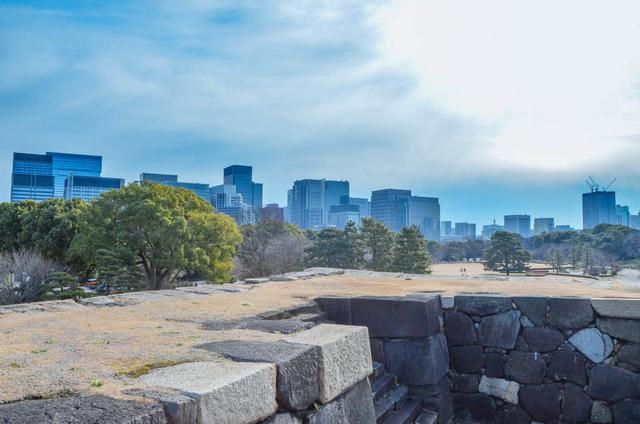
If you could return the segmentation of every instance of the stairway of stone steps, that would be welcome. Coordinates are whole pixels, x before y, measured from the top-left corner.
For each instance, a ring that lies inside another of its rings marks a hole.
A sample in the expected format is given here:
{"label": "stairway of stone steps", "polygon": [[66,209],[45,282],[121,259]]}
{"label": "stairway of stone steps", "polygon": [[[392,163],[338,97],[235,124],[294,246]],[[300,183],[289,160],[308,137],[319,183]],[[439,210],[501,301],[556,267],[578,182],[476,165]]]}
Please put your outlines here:
{"label": "stairway of stone steps", "polygon": [[387,372],[383,364],[375,362],[373,364],[373,372],[370,377],[374,401],[377,424],[433,424],[437,423],[437,414],[424,410],[422,401],[418,399],[410,397],[406,386],[398,384],[397,379],[395,375]]}

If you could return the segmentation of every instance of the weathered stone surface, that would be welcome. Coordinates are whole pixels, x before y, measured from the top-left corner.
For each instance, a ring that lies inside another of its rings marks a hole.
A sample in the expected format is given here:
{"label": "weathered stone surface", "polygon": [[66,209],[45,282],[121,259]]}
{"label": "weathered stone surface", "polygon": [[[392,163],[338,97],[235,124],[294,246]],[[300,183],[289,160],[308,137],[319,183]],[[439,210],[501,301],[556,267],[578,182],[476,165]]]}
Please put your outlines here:
{"label": "weathered stone surface", "polygon": [[277,368],[277,401],[290,410],[300,410],[305,409],[319,398],[319,390],[317,378],[318,374],[318,347],[281,341],[273,342],[263,342],[230,340],[208,343],[196,347],[220,354],[235,361],[275,363]]}
{"label": "weathered stone surface", "polygon": [[449,365],[449,353],[447,348],[446,339],[443,334],[439,333],[427,339],[394,339],[385,341],[385,352],[388,370],[397,376],[400,384],[421,385],[437,384],[448,371]]}
{"label": "weathered stone surface", "polygon": [[132,396],[137,396],[156,401],[162,405],[166,417],[169,423],[175,423],[179,424],[196,422],[197,418],[197,404],[195,399],[185,395],[178,391],[174,390],[137,390],[126,390],[122,393]]}
{"label": "weathered stone surface", "polygon": [[494,400],[492,397],[482,394],[453,394],[453,402],[454,410],[467,410],[471,414],[474,423],[494,423],[496,420],[496,405]]}
{"label": "weathered stone surface", "polygon": [[276,367],[272,364],[230,362],[226,363],[200,362],[193,362],[157,369],[139,378],[150,387],[168,388],[182,391],[187,395],[195,399],[198,406],[198,422],[253,422],[265,419],[274,413],[277,407],[276,398]]}
{"label": "weathered stone surface", "polygon": [[596,323],[597,327],[603,332],[613,337],[637,343],[640,343],[640,321],[634,320],[611,318],[597,318]]}
{"label": "weathered stone surface", "polygon": [[613,410],[614,422],[617,424],[636,424],[640,422],[640,399],[626,399],[617,403],[613,406]]}
{"label": "weathered stone surface", "polygon": [[4,424],[49,423],[104,423],[109,422],[118,423],[163,424],[168,423],[161,405],[139,402],[118,400],[100,395],[93,395],[85,397],[75,397],[41,400],[28,400],[4,405],[0,405],[0,421]]}
{"label": "weathered stone surface", "polygon": [[482,376],[478,389],[478,392],[500,398],[509,403],[516,404],[518,403],[518,397],[519,385],[517,382],[505,380],[504,379],[492,378],[486,376]]}
{"label": "weathered stone surface", "polygon": [[322,311],[326,312],[329,320],[334,322],[337,324],[349,325],[352,323],[351,318],[351,299],[347,297],[341,297],[328,296],[324,297],[315,298],[315,301],[319,306]]}
{"label": "weathered stone surface", "polygon": [[323,406],[315,413],[308,417],[308,424],[329,424],[340,423],[349,424],[372,423],[376,423],[376,418],[371,389],[368,379],[364,379],[334,401]]}
{"label": "weathered stone surface", "polygon": [[618,358],[619,360],[630,364],[636,368],[640,368],[640,344],[628,343],[623,345],[618,353]]}
{"label": "weathered stone surface", "polygon": [[613,417],[611,409],[606,402],[602,401],[594,401],[592,407],[590,419],[593,423],[601,424],[612,423]]}
{"label": "weathered stone surface", "polygon": [[508,356],[505,368],[505,375],[520,383],[531,384],[539,384],[542,382],[547,371],[545,361],[539,353],[529,353],[516,351],[512,351]]}
{"label": "weathered stone surface", "polygon": [[455,296],[441,295],[440,297],[441,301],[441,305],[443,309],[450,309],[454,308],[455,304]]}
{"label": "weathered stone surface", "polygon": [[428,337],[440,331],[440,318],[442,314],[441,304],[438,297],[420,298],[404,298],[360,297],[351,299],[351,314],[352,324],[366,326],[371,337]]}
{"label": "weathered stone surface", "polygon": [[549,310],[549,321],[552,326],[563,329],[578,329],[586,326],[592,322],[594,318],[594,313],[589,299],[571,298],[548,298]]}
{"label": "weathered stone surface", "polygon": [[563,334],[556,330],[549,328],[536,328],[524,328],[524,336],[531,352],[549,352],[555,350],[564,342],[565,338]]}
{"label": "weathered stone surface", "polygon": [[530,424],[531,418],[528,413],[518,406],[514,405],[507,404],[498,410],[497,416],[497,420],[498,424]]}
{"label": "weathered stone surface", "polygon": [[300,424],[303,422],[298,418],[290,413],[278,413],[263,422],[262,424]]}
{"label": "weathered stone surface", "polygon": [[482,345],[492,347],[498,347],[508,349],[513,349],[516,343],[520,326],[520,312],[516,310],[511,311],[485,317],[481,319],[479,331],[479,340]]}
{"label": "weathered stone surface", "polygon": [[370,338],[370,346],[372,358],[373,361],[383,364],[386,366],[386,362],[384,350],[384,340],[381,338]]}
{"label": "weathered stone surface", "polygon": [[516,343],[515,350],[523,352],[529,352],[530,350],[527,343],[525,338],[522,336],[518,336],[517,339]]}
{"label": "weathered stone surface", "polygon": [[599,299],[592,299],[591,302],[593,307],[598,315],[606,317],[636,319],[640,319],[640,299],[612,299],[603,298]]}
{"label": "weathered stone surface", "polygon": [[622,399],[640,396],[640,375],[612,366],[599,364],[592,368],[589,375],[589,380],[588,393],[592,398],[597,399],[611,401],[617,401]]}
{"label": "weathered stone surface", "polygon": [[544,297],[514,297],[513,301],[523,314],[537,326],[543,327],[547,321],[548,309],[548,299]]}
{"label": "weathered stone surface", "polygon": [[556,351],[552,355],[548,370],[548,376],[557,381],[567,381],[575,383],[579,385],[585,385],[587,381],[586,372],[586,360],[584,356],[577,352],[567,351]]}
{"label": "weathered stone surface", "polygon": [[290,334],[311,328],[316,324],[308,321],[303,321],[297,318],[287,318],[289,319],[275,320],[271,320],[259,319],[248,321],[240,325],[239,328],[244,329],[256,330],[273,333]]}
{"label": "weathered stone surface", "polygon": [[593,400],[584,392],[583,388],[573,384],[565,384],[563,391],[562,411],[563,419],[570,422],[584,422],[589,421],[591,414]]}
{"label": "weathered stone surface", "polygon": [[501,378],[504,376],[504,370],[506,359],[506,355],[501,353],[486,353],[485,364],[485,373],[488,377]]}
{"label": "weathered stone surface", "polygon": [[438,415],[436,412],[430,411],[423,411],[418,417],[415,421],[414,424],[437,424],[438,422]]}
{"label": "weathered stone surface", "polygon": [[512,302],[511,298],[502,296],[461,295],[455,297],[455,304],[458,311],[473,315],[483,316],[508,311],[512,309]]}
{"label": "weathered stone surface", "polygon": [[613,344],[609,336],[603,334],[596,328],[587,328],[577,332],[569,338],[569,342],[574,346],[591,361],[597,363],[604,361],[611,353],[613,349]]}
{"label": "weathered stone surface", "polygon": [[535,420],[545,422],[556,419],[561,415],[561,394],[560,390],[556,384],[545,384],[541,385],[524,386],[520,388],[519,394],[520,404],[524,410],[528,412]]}
{"label": "weathered stone surface", "polygon": [[462,346],[466,345],[477,344],[478,339],[473,320],[465,314],[461,312],[451,310],[446,312],[444,318],[445,332],[448,342],[453,346]]}
{"label": "weathered stone surface", "polygon": [[480,375],[476,374],[459,374],[451,376],[451,389],[454,391],[464,393],[474,393],[478,391],[478,387],[480,379]]}
{"label": "weathered stone surface", "polygon": [[450,351],[451,368],[457,372],[462,373],[478,373],[484,366],[485,357],[482,346],[477,345],[468,346],[452,347]]}
{"label": "weathered stone surface", "polygon": [[243,281],[247,284],[262,284],[270,282],[270,279],[265,277],[266,278],[248,278]]}
{"label": "weathered stone surface", "polygon": [[521,324],[523,328],[534,328],[535,326],[535,325],[529,318],[524,315],[521,315],[520,320]]}
{"label": "weathered stone surface", "polygon": [[287,340],[291,342],[306,344],[319,347],[319,378],[320,402],[326,403],[334,399],[357,382],[367,378],[372,371],[372,364],[367,327],[321,324],[311,329],[291,336]]}

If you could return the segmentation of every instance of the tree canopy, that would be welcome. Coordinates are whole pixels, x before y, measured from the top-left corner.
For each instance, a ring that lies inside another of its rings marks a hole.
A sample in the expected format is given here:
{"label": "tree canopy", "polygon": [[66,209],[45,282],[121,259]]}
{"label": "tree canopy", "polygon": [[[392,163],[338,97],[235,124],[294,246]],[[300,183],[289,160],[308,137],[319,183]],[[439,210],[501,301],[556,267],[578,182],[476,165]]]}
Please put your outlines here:
{"label": "tree canopy", "polygon": [[393,258],[394,235],[383,223],[372,218],[367,217],[362,219],[362,224],[361,231],[363,244],[367,254],[366,268],[376,271],[385,271],[389,269]]}
{"label": "tree canopy", "polygon": [[495,232],[491,238],[491,243],[485,252],[484,256],[486,261],[485,267],[490,270],[504,272],[508,275],[512,272],[521,272],[526,270],[531,257],[530,253],[523,248],[520,236],[516,234],[508,232]]}
{"label": "tree canopy", "polygon": [[424,238],[417,226],[413,225],[409,227],[402,228],[396,239],[393,255],[392,270],[398,272],[418,274],[428,273],[431,265],[431,261],[427,251],[427,246]]}

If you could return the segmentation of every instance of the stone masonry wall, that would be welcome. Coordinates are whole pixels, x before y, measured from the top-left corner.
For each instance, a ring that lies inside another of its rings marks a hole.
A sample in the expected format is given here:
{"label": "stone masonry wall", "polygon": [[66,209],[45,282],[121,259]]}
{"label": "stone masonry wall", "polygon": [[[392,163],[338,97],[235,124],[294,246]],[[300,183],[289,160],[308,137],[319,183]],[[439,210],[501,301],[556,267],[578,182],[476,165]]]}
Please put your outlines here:
{"label": "stone masonry wall", "polygon": [[453,407],[460,422],[515,423],[543,422],[548,423],[640,423],[640,300],[486,296],[468,295],[445,300],[444,324],[451,360],[451,379]]}

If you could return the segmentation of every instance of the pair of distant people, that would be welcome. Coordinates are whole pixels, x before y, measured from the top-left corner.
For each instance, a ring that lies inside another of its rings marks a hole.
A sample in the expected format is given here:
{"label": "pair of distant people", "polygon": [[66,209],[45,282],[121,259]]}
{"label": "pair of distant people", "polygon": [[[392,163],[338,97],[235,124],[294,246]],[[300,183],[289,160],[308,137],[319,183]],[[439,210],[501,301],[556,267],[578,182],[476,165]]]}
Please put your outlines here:
{"label": "pair of distant people", "polygon": [[460,271],[462,276],[464,276],[465,275],[467,271],[466,272],[466,268],[461,268]]}

